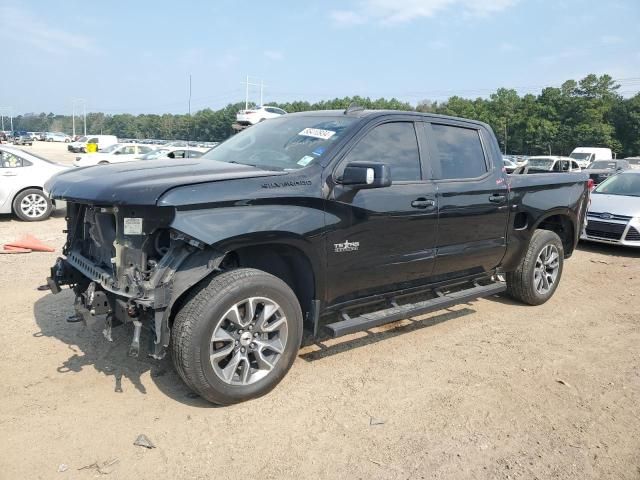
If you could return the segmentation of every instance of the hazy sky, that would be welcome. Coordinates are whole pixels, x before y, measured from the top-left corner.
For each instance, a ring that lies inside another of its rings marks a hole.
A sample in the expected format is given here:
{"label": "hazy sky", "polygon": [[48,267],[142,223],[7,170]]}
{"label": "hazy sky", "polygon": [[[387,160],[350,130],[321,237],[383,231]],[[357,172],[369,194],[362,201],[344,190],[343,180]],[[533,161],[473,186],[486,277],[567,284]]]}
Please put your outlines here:
{"label": "hazy sky", "polygon": [[[29,112],[71,113],[73,98],[86,98],[89,111],[142,113],[183,112],[187,111],[188,79],[192,74],[193,96],[192,109],[215,108],[244,99],[243,80],[247,74],[265,81],[265,101],[314,100],[352,95],[395,97],[414,103],[422,99],[442,100],[454,94],[469,97],[484,96],[501,86],[515,88],[520,92],[538,92],[540,88],[591,73],[608,73],[622,82],[621,92],[628,96],[640,90],[640,0],[350,0],[317,2],[232,0],[180,2],[152,1],[70,1],[0,0],[0,108],[12,107],[14,114]],[[252,87],[251,100],[259,101],[259,90]]]}

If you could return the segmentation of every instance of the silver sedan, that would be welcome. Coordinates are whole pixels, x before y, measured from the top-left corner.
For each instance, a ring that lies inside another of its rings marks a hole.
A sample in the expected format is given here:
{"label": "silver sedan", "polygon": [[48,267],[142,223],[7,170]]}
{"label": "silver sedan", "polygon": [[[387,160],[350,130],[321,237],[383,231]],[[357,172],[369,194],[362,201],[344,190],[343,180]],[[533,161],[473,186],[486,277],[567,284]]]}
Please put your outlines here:
{"label": "silver sedan", "polygon": [[52,203],[43,189],[45,182],[54,175],[69,168],[63,165],[57,164],[46,159],[17,148],[7,147],[3,145],[0,149],[0,214],[8,214],[13,213],[23,221],[38,221],[48,218],[52,210]]}
{"label": "silver sedan", "polygon": [[604,243],[640,247],[640,170],[628,170],[607,179],[596,187],[592,192],[591,201],[587,214],[587,222],[581,236],[582,239]]}

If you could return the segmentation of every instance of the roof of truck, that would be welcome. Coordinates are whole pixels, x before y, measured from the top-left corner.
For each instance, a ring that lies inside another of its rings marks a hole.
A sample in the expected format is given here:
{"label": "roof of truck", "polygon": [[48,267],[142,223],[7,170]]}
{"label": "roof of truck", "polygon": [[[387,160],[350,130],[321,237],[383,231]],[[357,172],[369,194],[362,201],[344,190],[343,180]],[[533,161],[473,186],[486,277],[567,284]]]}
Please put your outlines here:
{"label": "roof of truck", "polygon": [[342,109],[338,110],[318,110],[290,113],[286,116],[345,116],[359,118],[367,118],[380,116],[393,115],[412,116],[437,120],[455,121],[469,123],[490,128],[486,123],[475,120],[459,117],[455,117],[431,113],[426,113],[414,111],[394,110],[355,109],[350,111]]}

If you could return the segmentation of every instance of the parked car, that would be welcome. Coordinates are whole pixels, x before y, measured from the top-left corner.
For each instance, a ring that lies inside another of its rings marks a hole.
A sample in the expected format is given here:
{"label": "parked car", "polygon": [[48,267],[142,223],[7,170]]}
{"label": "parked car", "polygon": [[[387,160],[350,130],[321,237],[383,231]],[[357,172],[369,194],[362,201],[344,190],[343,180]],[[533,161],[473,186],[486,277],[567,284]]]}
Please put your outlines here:
{"label": "parked car", "polygon": [[26,221],[38,221],[48,218],[52,209],[52,202],[43,190],[44,183],[55,174],[68,169],[68,167],[57,164],[37,155],[12,147],[0,146],[0,213],[5,214],[13,213],[20,219]]}
{"label": "parked car", "polygon": [[168,158],[174,159],[195,158],[199,158],[210,149],[206,148],[192,147],[177,147],[165,148],[164,146],[160,148],[152,151],[141,157],[141,160],[154,160]]}
{"label": "parked car", "polygon": [[60,132],[47,132],[45,135],[45,141],[50,142],[59,142],[70,143],[71,141],[71,136],[68,135]]}
{"label": "parked car", "polygon": [[622,159],[629,163],[629,167],[632,169],[640,169],[640,157],[628,157],[624,159]]}
{"label": "parked car", "polygon": [[590,205],[588,209],[586,226],[581,236],[582,239],[605,243],[629,246],[640,247],[640,170],[628,170],[607,179],[601,183],[593,190]]}
{"label": "parked car", "polygon": [[267,106],[263,106],[252,109],[241,110],[237,113],[236,120],[239,125],[253,125],[267,119],[274,118],[287,114],[287,112],[276,107]]}
{"label": "parked car", "polygon": [[573,150],[569,156],[577,161],[581,168],[585,168],[596,160],[609,160],[613,158],[612,150],[609,148],[585,147],[578,147]]}
{"label": "parked car", "polygon": [[33,140],[31,136],[28,132],[24,131],[20,132],[14,132],[12,143],[15,145],[27,145],[32,146],[33,142]]}
{"label": "parked car", "polygon": [[87,153],[87,144],[97,144],[97,150],[99,151],[108,147],[114,144],[119,143],[117,137],[113,135],[89,135],[87,136],[80,137],[78,141],[70,143],[67,147],[69,151],[76,153]]}
{"label": "parked car", "polygon": [[517,164],[511,160],[503,156],[503,162],[506,173],[510,174],[513,173],[516,168],[518,168]]}
{"label": "parked car", "polygon": [[629,169],[630,167],[629,163],[625,160],[598,160],[589,165],[589,167],[585,170],[596,185],[600,183],[609,177],[621,171]]}
{"label": "parked car", "polygon": [[556,156],[533,156],[528,158],[528,160],[526,164],[516,169],[514,173],[520,174],[545,173],[579,172],[581,169],[576,160],[568,157]]}
{"label": "parked car", "polygon": [[120,163],[138,160],[143,156],[153,151],[152,147],[138,144],[131,144],[119,143],[110,146],[96,153],[86,154],[76,157],[73,163],[74,167],[83,167],[108,164],[111,163]]}
{"label": "parked car", "polygon": [[498,142],[488,125],[474,121],[413,112],[350,110],[295,113],[257,124],[228,139],[199,158],[181,164],[165,160],[149,161],[149,170],[133,163],[64,172],[46,185],[54,198],[68,200],[65,258],[58,259],[47,282],[56,294],[62,285],[74,285],[77,316],[106,315],[105,332],[121,322],[134,324],[130,354],[139,355],[141,326],[150,329],[154,342],[149,354],[160,360],[170,344],[174,363],[185,382],[207,400],[223,405],[263,396],[280,382],[295,360],[305,329],[313,339],[323,327],[334,338],[504,291],[524,303],[538,305],[550,300],[559,283],[565,258],[571,257],[580,234],[589,197],[585,173],[508,176],[504,173]]}

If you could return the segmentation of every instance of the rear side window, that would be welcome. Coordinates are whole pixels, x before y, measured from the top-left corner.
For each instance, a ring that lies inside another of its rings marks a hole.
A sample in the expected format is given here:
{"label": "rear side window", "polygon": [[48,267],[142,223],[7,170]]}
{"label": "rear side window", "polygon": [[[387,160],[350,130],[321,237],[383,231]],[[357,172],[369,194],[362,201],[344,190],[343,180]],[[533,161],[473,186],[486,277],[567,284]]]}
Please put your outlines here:
{"label": "rear side window", "polygon": [[386,163],[390,166],[392,181],[412,181],[421,180],[420,159],[416,134],[413,122],[395,122],[379,125],[367,133],[348,154],[340,169],[338,176],[340,176],[347,163],[361,161]]}
{"label": "rear side window", "polygon": [[460,179],[481,177],[488,171],[482,146],[478,131],[474,129],[448,125],[432,124],[434,147],[436,157],[440,164],[441,179]]}

